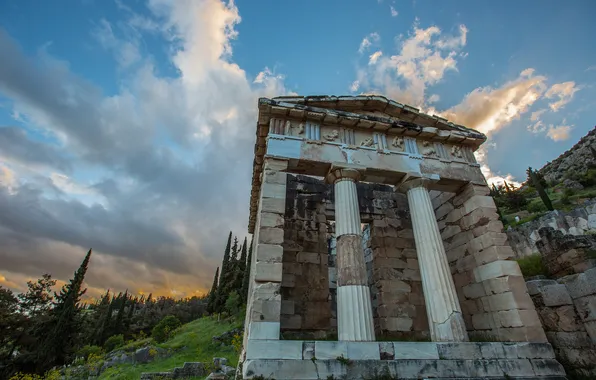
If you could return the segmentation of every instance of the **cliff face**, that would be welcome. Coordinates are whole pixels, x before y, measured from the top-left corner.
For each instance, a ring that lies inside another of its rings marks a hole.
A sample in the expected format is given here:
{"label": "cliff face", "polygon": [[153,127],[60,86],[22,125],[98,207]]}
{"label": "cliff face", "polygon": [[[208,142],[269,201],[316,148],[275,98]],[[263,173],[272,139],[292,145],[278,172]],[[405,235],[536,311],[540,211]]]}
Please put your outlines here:
{"label": "cliff face", "polygon": [[558,158],[542,167],[539,171],[548,182],[561,182],[565,179],[565,175],[575,172],[581,174],[586,172],[590,163],[596,162],[596,160],[590,148],[591,147],[596,150],[596,126],[592,130],[570,149],[563,153]]}

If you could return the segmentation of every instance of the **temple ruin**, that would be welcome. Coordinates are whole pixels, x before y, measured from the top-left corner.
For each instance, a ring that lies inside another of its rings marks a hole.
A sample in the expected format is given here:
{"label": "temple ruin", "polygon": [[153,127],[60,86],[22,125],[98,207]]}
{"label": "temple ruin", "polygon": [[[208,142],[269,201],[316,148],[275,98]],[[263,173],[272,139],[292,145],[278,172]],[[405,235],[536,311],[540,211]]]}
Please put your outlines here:
{"label": "temple ruin", "polygon": [[483,134],[380,96],[291,96],[259,99],[257,131],[253,169],[249,232],[254,234],[254,241],[243,350],[241,357],[243,378],[306,379],[372,378],[382,373],[401,379],[442,378],[543,379],[565,379],[565,373],[553,353],[505,233],[474,152],[487,140]]}

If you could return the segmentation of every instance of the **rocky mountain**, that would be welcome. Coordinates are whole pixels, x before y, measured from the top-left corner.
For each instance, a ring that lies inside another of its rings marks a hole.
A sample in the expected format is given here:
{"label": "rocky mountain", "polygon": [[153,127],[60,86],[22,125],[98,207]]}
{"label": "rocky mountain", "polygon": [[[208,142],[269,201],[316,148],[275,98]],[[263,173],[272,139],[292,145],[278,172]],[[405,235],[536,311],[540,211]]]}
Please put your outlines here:
{"label": "rocky mountain", "polygon": [[588,134],[581,138],[580,141],[553,161],[548,163],[543,167],[539,171],[549,183],[551,182],[558,183],[563,182],[567,179],[572,178],[577,175],[583,175],[588,169],[589,164],[596,163],[596,158],[594,155],[596,152],[596,126]]}

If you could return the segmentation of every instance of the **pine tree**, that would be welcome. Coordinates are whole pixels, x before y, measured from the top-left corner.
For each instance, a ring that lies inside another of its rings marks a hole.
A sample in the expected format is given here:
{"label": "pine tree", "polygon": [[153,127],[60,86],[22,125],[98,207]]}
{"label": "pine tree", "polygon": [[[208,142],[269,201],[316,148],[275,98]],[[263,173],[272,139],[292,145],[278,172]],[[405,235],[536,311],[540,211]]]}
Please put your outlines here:
{"label": "pine tree", "polygon": [[553,211],[554,209],[551,201],[543,187],[535,171],[530,167],[529,167],[527,171],[532,183],[532,184],[536,189],[540,197],[545,205],[549,211]]}
{"label": "pine tree", "polygon": [[215,305],[216,301],[218,284],[219,274],[219,267],[217,267],[213,282],[212,287],[209,293],[208,297],[207,312],[210,314],[214,312],[215,310]]}
{"label": "pine tree", "polygon": [[217,290],[214,312],[219,312],[223,311],[225,303],[227,296],[229,292],[229,279],[231,270],[231,266],[230,257],[232,232],[230,231],[226,247],[219,277],[219,284]]}
{"label": "pine tree", "polygon": [[43,372],[55,365],[62,365],[68,362],[74,352],[76,345],[76,339],[78,327],[78,316],[80,309],[79,301],[81,297],[87,290],[82,288],[84,279],[89,263],[92,250],[90,249],[69,283],[63,286],[59,294],[55,294],[55,298],[54,307],[52,311],[52,318],[48,327],[46,336],[40,347],[39,355],[37,363],[39,372]]}
{"label": "pine tree", "polygon": [[252,236],[250,246],[248,250],[248,256],[246,264],[246,268],[244,272],[243,279],[242,290],[240,295],[243,303],[246,303],[248,299],[248,295],[249,285],[251,266],[252,254],[254,235]]}

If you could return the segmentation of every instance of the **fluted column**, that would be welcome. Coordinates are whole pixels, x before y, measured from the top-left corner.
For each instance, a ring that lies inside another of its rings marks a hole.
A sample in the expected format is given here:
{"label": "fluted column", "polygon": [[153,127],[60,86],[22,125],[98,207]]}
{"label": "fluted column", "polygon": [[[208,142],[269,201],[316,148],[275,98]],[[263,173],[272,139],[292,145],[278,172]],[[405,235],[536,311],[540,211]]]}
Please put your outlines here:
{"label": "fluted column", "polygon": [[335,212],[337,272],[337,305],[338,337],[340,341],[375,341],[371,300],[362,245],[362,232],[356,184],[360,174],[356,169],[337,168],[331,170],[327,177],[328,182],[333,183],[335,188]]}
{"label": "fluted column", "polygon": [[406,181],[399,186],[399,190],[407,194],[413,229],[422,280],[423,289],[431,336],[432,341],[469,341],[455,287],[427,187],[431,180],[419,178]]}

